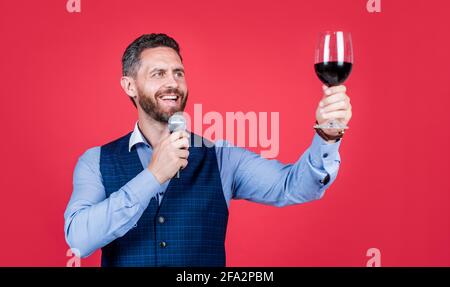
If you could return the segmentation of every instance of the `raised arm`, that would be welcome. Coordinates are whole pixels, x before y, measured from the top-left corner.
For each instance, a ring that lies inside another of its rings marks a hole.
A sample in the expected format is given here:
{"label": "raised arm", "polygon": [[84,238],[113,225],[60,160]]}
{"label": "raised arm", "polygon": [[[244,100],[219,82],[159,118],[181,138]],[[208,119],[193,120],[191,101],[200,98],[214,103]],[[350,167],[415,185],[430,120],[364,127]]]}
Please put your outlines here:
{"label": "raised arm", "polygon": [[222,178],[231,178],[232,199],[245,199],[251,201],[280,207],[295,204],[303,203],[321,198],[326,190],[336,178],[340,163],[340,156],[338,151],[341,141],[334,143],[327,143],[315,133],[311,145],[294,164],[284,164],[275,159],[270,160],[243,148],[230,146],[227,142],[219,142],[219,162],[221,170]]}

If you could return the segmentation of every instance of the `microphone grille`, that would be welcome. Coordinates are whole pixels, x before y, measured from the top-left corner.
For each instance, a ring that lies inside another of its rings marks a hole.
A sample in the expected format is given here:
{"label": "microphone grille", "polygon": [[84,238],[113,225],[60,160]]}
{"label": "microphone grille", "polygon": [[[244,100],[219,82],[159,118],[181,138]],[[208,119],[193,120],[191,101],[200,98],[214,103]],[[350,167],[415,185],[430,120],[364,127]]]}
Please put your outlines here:
{"label": "microphone grille", "polygon": [[168,126],[169,130],[171,133],[175,131],[184,130],[186,130],[186,120],[182,113],[177,112],[169,118],[168,122]]}

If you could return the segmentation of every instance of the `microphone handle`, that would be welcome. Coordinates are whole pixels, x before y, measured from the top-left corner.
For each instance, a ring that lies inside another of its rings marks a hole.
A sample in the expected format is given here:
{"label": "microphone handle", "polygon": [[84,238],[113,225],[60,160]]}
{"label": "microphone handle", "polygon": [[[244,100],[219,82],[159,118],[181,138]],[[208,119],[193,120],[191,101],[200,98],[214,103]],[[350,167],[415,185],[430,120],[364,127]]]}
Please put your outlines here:
{"label": "microphone handle", "polygon": [[[180,170],[182,169],[178,170],[175,176],[175,178],[180,178]],[[175,130],[171,131],[169,132],[172,133],[175,131]]]}

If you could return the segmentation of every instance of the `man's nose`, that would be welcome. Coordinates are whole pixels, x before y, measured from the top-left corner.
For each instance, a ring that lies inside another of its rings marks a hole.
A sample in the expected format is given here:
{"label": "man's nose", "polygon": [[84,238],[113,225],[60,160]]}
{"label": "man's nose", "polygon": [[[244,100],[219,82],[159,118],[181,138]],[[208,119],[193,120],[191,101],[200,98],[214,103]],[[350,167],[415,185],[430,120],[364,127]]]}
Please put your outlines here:
{"label": "man's nose", "polygon": [[178,88],[179,85],[178,82],[175,77],[174,74],[169,74],[167,77],[166,81],[165,86],[171,88]]}

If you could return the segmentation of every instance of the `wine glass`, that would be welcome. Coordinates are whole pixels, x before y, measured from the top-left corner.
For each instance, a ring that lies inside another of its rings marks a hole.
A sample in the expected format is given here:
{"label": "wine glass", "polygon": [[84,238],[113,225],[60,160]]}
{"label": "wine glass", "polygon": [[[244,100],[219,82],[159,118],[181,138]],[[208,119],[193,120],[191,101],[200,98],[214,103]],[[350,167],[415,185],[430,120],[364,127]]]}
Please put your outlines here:
{"label": "wine glass", "polygon": [[[349,32],[337,31],[328,31],[320,33],[315,53],[315,71],[320,80],[328,87],[340,85],[348,78],[352,69],[353,61],[353,53],[351,35]],[[315,125],[316,128],[327,129],[347,129],[348,127],[343,123],[337,119],[332,119],[321,125]]]}

